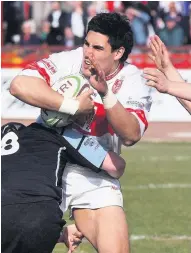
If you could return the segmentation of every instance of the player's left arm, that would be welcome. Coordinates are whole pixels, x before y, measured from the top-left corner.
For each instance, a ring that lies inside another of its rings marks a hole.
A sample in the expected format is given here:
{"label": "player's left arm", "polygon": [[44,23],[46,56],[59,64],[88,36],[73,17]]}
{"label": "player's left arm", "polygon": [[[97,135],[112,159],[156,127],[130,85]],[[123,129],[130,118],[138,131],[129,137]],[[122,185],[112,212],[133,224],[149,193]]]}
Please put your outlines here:
{"label": "player's left arm", "polygon": [[[109,108],[107,107],[107,103],[103,103],[106,111],[106,116],[113,129],[117,136],[119,136],[122,141],[123,145],[129,146],[134,144],[140,140],[141,136],[141,132],[138,120],[137,119],[131,112],[127,111],[119,101],[117,101],[115,105],[113,107]],[[108,98],[111,102],[113,94],[107,94]]]}
{"label": "player's left arm", "polygon": [[[143,83],[140,75],[135,75],[131,80],[132,84],[130,83],[124,83],[122,87],[115,98],[111,90],[107,93],[106,98],[103,98],[103,102],[106,112],[107,118],[113,129],[115,133],[119,136],[121,140],[124,145],[129,146],[134,144],[140,140],[148,126],[148,115],[152,102],[150,95],[150,89]],[[108,103],[117,98],[116,104],[108,108]],[[130,91],[126,88],[130,85],[133,86],[134,90]]]}
{"label": "player's left arm", "polygon": [[150,108],[151,103],[149,94],[148,89],[143,82],[140,71],[131,78],[132,86],[134,85],[134,89],[132,98],[130,98],[131,94],[128,94],[127,87],[130,85],[125,83],[122,86],[126,88],[120,90],[121,95],[118,94],[118,99],[108,87],[105,79],[105,75],[93,58],[92,61],[93,65],[96,70],[96,74],[95,74],[90,77],[90,81],[91,85],[95,88],[102,97],[104,107],[106,112],[106,116],[114,131],[119,137],[124,145],[129,146],[134,144],[139,141],[144,132],[148,125],[147,118],[147,112]]}

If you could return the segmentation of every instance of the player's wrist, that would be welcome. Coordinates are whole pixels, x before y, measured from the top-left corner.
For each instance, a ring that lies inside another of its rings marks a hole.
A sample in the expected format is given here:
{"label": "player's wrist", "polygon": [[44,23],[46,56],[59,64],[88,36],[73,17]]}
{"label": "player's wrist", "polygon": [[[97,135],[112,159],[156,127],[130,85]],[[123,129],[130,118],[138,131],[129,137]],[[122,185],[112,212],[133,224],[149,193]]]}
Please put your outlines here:
{"label": "player's wrist", "polygon": [[79,101],[77,99],[69,98],[64,98],[64,99],[59,109],[59,112],[65,113],[71,115],[75,115],[76,113],[79,109]]}
{"label": "player's wrist", "polygon": [[103,96],[102,97],[103,104],[105,109],[109,109],[113,108],[118,101],[116,97],[111,90],[108,90],[106,94]]}
{"label": "player's wrist", "polygon": [[171,76],[171,73],[173,73],[175,68],[172,63],[170,63],[165,67],[164,67],[162,71],[165,75],[165,76],[169,76],[169,72]]}
{"label": "player's wrist", "polygon": [[173,86],[172,88],[173,84],[170,80],[167,80],[166,83],[166,88],[165,93],[169,94],[170,92],[170,95],[172,91],[173,93]]}

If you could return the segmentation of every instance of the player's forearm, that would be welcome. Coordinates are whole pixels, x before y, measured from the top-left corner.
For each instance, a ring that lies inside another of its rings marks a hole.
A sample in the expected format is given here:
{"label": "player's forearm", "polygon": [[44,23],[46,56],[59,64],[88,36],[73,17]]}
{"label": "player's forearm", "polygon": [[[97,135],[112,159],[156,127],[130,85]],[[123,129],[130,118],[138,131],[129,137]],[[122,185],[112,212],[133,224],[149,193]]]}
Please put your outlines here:
{"label": "player's forearm", "polygon": [[46,83],[45,81],[39,78],[34,77],[22,76],[18,76],[13,79],[13,80],[10,87],[10,93],[22,101],[28,104],[41,108],[49,109],[58,111],[63,101],[63,96],[58,93],[50,88]]}
{"label": "player's forearm", "polygon": [[184,82],[184,80],[181,76],[179,72],[177,70],[173,65],[170,65],[170,66],[166,68],[163,72],[167,78],[171,81],[180,82]]}
{"label": "player's forearm", "polygon": [[[181,76],[180,74],[173,65],[170,65],[169,67],[165,69],[164,73],[169,80],[177,82],[184,82],[184,80]],[[177,97],[177,99],[186,110],[190,113],[191,113],[191,102],[181,98]]]}
{"label": "player's forearm", "polygon": [[102,164],[102,165],[101,169],[106,171],[111,177],[119,179],[123,174],[125,169],[126,163],[124,159],[117,154],[111,151],[109,151],[104,160]]}
{"label": "player's forearm", "polygon": [[111,108],[106,110],[106,116],[114,131],[120,138],[122,141],[124,145],[129,146],[134,144],[138,141],[140,140],[141,136],[139,123],[135,116],[129,112],[125,110],[125,108],[118,102]]}
{"label": "player's forearm", "polygon": [[191,101],[189,101],[179,98],[177,98],[177,99],[184,108],[191,114]]}
{"label": "player's forearm", "polygon": [[191,84],[189,84],[185,82],[169,82],[168,89],[168,94],[175,96],[179,98],[184,99],[191,101]]}

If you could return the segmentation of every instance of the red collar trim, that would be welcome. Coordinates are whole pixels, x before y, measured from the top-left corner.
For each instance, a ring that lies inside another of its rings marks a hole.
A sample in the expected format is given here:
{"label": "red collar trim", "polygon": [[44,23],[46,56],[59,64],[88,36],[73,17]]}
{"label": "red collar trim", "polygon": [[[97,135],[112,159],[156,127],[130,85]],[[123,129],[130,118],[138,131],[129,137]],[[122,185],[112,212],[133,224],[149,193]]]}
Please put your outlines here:
{"label": "red collar trim", "polygon": [[119,73],[119,72],[124,66],[124,64],[122,63],[120,63],[117,68],[114,72],[107,76],[106,77],[106,81],[110,80]]}

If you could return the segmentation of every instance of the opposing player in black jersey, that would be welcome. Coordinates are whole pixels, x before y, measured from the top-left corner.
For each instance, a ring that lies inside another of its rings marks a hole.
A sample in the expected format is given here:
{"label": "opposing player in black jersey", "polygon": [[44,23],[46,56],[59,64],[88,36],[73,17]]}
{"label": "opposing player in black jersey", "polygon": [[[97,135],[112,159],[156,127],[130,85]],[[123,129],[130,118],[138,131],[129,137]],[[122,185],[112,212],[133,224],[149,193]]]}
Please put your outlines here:
{"label": "opposing player in black jersey", "polygon": [[[63,169],[65,168],[66,162],[70,161],[92,169],[96,172],[101,171],[96,166],[86,159],[80,154],[79,150],[74,148],[61,134],[52,129],[47,128],[39,124],[34,123],[27,127],[18,123],[10,123],[1,127],[2,140],[1,148],[2,162],[2,252],[30,252],[51,252],[57,241],[65,221],[61,219],[63,214],[59,207],[62,200],[62,179]],[[81,143],[86,141],[83,136]],[[113,175],[117,175],[115,170]]]}
{"label": "opposing player in black jersey", "polygon": [[[42,127],[37,124],[33,124],[27,127],[18,123],[10,123],[3,126],[1,130],[2,138],[1,146],[2,164],[2,194],[1,198],[2,202],[2,253],[48,253],[52,251],[60,236],[65,221],[61,219],[63,214],[59,207],[62,199],[61,194],[60,176],[66,160],[64,139],[59,135],[52,131]],[[83,235],[72,227],[72,235],[77,232],[77,243]],[[71,245],[73,250],[76,246]]]}

